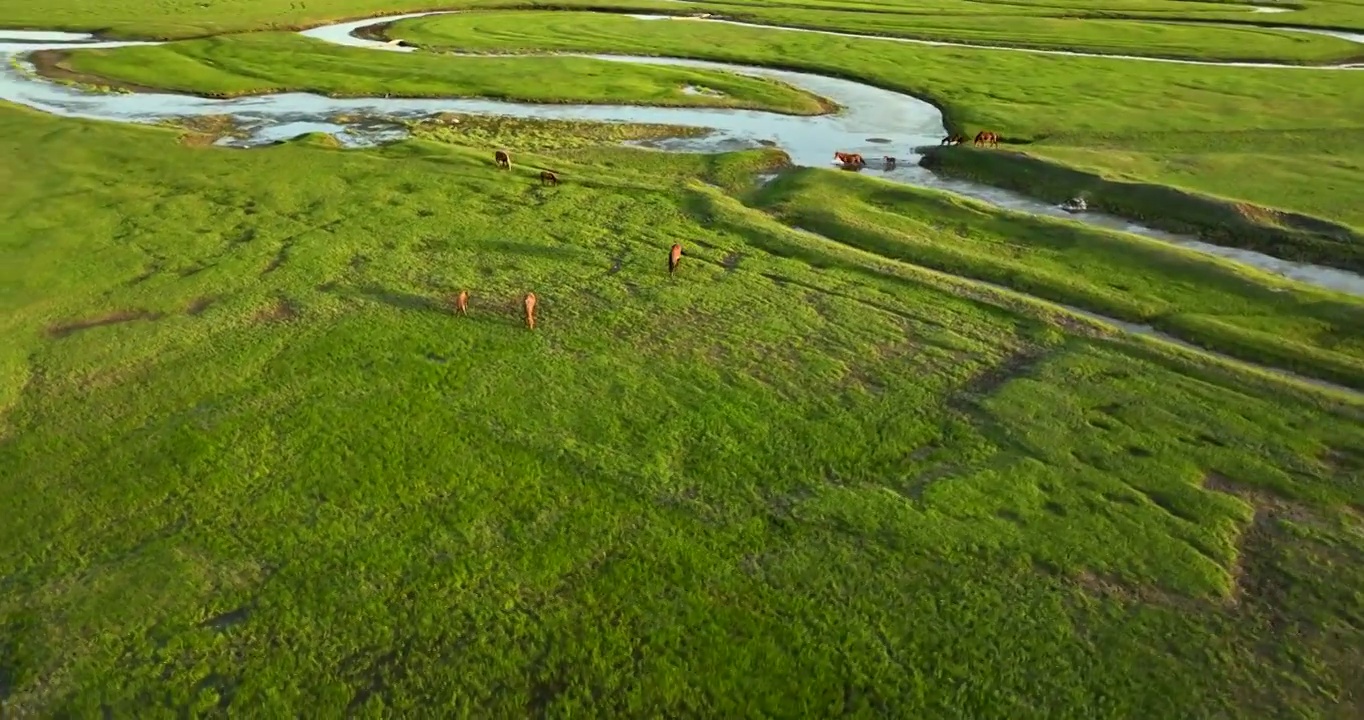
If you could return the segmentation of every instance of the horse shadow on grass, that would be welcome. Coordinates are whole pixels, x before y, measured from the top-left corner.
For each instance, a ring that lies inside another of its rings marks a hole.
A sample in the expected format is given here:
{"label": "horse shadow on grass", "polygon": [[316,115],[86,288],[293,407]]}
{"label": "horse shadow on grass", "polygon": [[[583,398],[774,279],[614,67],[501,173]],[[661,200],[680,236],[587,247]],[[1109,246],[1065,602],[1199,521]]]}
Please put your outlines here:
{"label": "horse shadow on grass", "polygon": [[481,295],[477,292],[471,293],[468,316],[459,316],[455,310],[455,291],[435,296],[424,295],[389,289],[375,285],[366,285],[356,289],[334,288],[328,290],[342,297],[359,298],[378,302],[403,311],[428,312],[452,317],[463,321],[480,322],[509,326],[520,326],[524,324],[524,310],[521,296],[507,297]]}
{"label": "horse shadow on grass", "polygon": [[[355,290],[353,294],[382,303],[401,310],[407,310],[427,312],[437,312],[449,314],[454,304],[443,302],[433,297],[387,289],[379,286],[369,285]],[[351,294],[343,290],[341,294]]]}

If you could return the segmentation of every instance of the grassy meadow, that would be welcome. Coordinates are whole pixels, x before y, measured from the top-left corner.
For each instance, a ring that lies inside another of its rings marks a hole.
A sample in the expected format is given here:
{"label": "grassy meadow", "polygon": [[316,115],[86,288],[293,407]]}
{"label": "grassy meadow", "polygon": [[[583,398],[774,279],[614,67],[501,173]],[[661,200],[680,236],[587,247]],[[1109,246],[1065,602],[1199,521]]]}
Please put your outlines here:
{"label": "grassy meadow", "polygon": [[[0,121],[8,163],[2,289],[4,434],[0,472],[16,523],[0,523],[0,659],[7,709],[18,715],[401,713],[439,707],[459,715],[837,715],[891,711],[947,717],[1247,716],[1296,711],[1342,717],[1358,707],[1364,547],[1364,409],[1136,340],[1114,337],[906,264],[897,257],[797,233],[758,208],[777,195],[795,207],[827,192],[882,192],[879,182],[808,172],[749,197],[752,176],[781,160],[773,151],[690,157],[623,149],[520,153],[512,173],[494,170],[483,148],[417,139],[374,150],[338,151],[307,141],[248,151],[196,147],[170,130],[60,120],[4,107]],[[898,190],[897,207],[927,222],[959,220],[935,195]],[[525,331],[515,309],[524,291],[540,295],[540,329]],[[675,239],[688,247],[679,278],[668,280],[662,260]],[[471,289],[471,317],[454,317],[448,302],[461,287]],[[554,167],[565,183],[548,189],[533,181],[537,167]]]}
{"label": "grassy meadow", "polygon": [[[450,115],[410,123],[411,140],[353,151],[317,134],[246,151],[211,146],[228,118],[139,127],[50,116],[0,103],[0,495],[0,717],[632,717],[1233,718],[1364,717],[1364,394],[1320,389],[1105,326],[1056,306],[1061,302],[1141,324],[1253,363],[1364,389],[1364,302],[1132,236],[1024,215],[852,173],[793,167],[778,149],[686,156],[618,145],[696,130]],[[1033,157],[1128,183],[1160,183],[1232,200],[1251,223],[1286,223],[1258,206],[1304,213],[1289,250],[1352,263],[1356,248],[1324,246],[1325,221],[1362,229],[1355,138],[1364,73],[1243,70],[930,47],[685,22],[507,8],[709,11],[1021,43],[1087,43],[1125,52],[1231,52],[1235,32],[1261,52],[1327,60],[1340,49],[1318,38],[1113,19],[1292,19],[1216,2],[797,0],[782,4],[468,0],[449,4],[490,12],[397,22],[389,34],[433,48],[479,51],[610,51],[774,65],[853,78],[933,99],[955,129],[995,129]],[[338,94],[470,95],[539,101],[742,105],[815,113],[818,100],[784,86],[721,73],[570,58],[450,57],[333,48],[279,31],[341,18],[430,7],[407,0],[0,2],[0,24],[190,39],[166,46],[51,55],[73,78],[229,96],[292,89]],[[1011,162],[1011,154],[953,148],[956,172],[1068,193],[1076,179]],[[1190,201],[1174,219],[1253,231]],[[1319,25],[1355,17],[1346,3],[1301,3]],[[534,333],[519,314],[526,291],[540,298]],[[686,247],[677,277],[665,271],[671,243]],[[493,167],[492,145],[512,149],[512,171]],[[1107,199],[1137,215],[1159,202]],[[725,98],[679,93],[686,84],[723,90]],[[469,317],[452,312],[459,291],[470,291]]]}
{"label": "grassy meadow", "polygon": [[340,96],[477,97],[533,102],[621,104],[759,109],[792,114],[820,114],[832,107],[812,95],[770,80],[700,69],[631,64],[580,57],[452,57],[418,53],[410,55],[339,46],[288,32],[242,34],[157,45],[41,53],[35,64],[45,75],[114,87],[148,88],[222,97],[301,91]]}

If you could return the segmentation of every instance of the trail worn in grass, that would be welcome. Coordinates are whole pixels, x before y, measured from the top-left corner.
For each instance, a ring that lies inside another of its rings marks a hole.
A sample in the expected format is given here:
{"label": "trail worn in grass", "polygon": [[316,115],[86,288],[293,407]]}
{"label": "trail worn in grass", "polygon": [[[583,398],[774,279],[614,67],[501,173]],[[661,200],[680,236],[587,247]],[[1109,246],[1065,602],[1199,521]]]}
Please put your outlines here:
{"label": "trail worn in grass", "polygon": [[[777,82],[716,71],[648,65],[635,65],[578,57],[487,58],[445,57],[423,54],[406,55],[338,46],[290,33],[254,33],[157,45],[63,52],[49,51],[34,64],[41,70],[49,65],[105,85],[124,83],[132,86],[225,97],[296,91],[348,96],[446,97],[458,96],[541,102],[752,108],[795,114],[818,114],[831,109],[818,98]],[[692,88],[707,88],[711,93],[687,92]]]}
{"label": "trail worn in grass", "polygon": [[[62,120],[0,107],[0,183],[0,253],[0,409],[0,481],[12,522],[0,523],[0,665],[6,713],[25,715],[344,714],[838,715],[888,713],[967,718],[1336,715],[1358,712],[1364,534],[1351,508],[1364,506],[1364,430],[1359,409],[1125,340],[1097,338],[927,282],[897,260],[807,238],[712,186],[743,187],[780,157],[772,151],[690,159],[631,149],[520,154],[512,172],[493,169],[484,149],[412,140],[379,150],[338,151],[305,141],[246,151],[181,146],[174,131]],[[893,202],[929,226],[963,211],[913,197]],[[540,330],[520,326],[517,299],[530,289],[540,297]],[[672,241],[688,248],[678,277],[669,281],[663,263]],[[449,298],[469,288],[471,317],[454,317]],[[793,204],[831,187],[779,186]],[[541,188],[536,169],[552,163],[566,182]],[[1230,279],[1182,303],[1232,292]],[[1267,323],[1286,310],[1264,304]]]}

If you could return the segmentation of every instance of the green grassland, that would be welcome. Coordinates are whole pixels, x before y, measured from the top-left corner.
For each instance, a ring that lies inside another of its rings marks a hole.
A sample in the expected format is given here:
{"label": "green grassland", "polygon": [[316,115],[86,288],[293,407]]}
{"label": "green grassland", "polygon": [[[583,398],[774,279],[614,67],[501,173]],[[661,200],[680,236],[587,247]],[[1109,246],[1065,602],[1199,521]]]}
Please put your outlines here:
{"label": "green grassland", "polygon": [[[35,64],[47,74],[115,87],[151,88],[222,97],[301,91],[350,96],[447,97],[478,97],[536,102],[595,103],[749,108],[796,114],[818,114],[832,107],[807,93],[773,81],[708,70],[629,64],[581,57],[473,58],[377,52],[369,49],[338,46],[291,33],[252,33],[148,46],[86,50],[40,56]],[[706,88],[710,93],[688,93],[687,88]]]}
{"label": "green grassland", "polygon": [[[5,430],[0,469],[12,522],[0,524],[0,667],[6,707],[19,715],[405,714],[436,708],[459,715],[827,715],[890,712],[949,717],[1263,716],[1291,711],[1342,717],[1357,711],[1364,615],[1355,590],[1364,579],[1364,427],[1361,408],[1096,329],[904,263],[902,257],[799,234],[742,200],[753,175],[781,159],[771,151],[695,157],[610,148],[520,155],[512,173],[494,170],[483,148],[413,140],[376,150],[335,151],[307,141],[248,151],[190,147],[169,130],[64,120],[0,109],[4,165],[2,309]],[[868,197],[922,223],[955,223],[966,210],[926,194],[826,172],[804,172],[748,200],[804,208],[823,192]],[[539,331],[520,327],[516,299],[530,289],[541,297]],[[1199,308],[1235,293],[1226,273],[1204,294],[1181,298]],[[679,278],[668,280],[663,255],[676,239],[688,247]],[[461,288],[471,289],[471,317],[455,318],[447,302]],[[554,167],[565,183],[548,189],[533,181],[538,167]]]}
{"label": "green grassland", "polygon": [[[155,128],[59,118],[0,104],[0,496],[0,717],[577,717],[1358,718],[1364,713],[1364,406],[1360,393],[1321,390],[1086,320],[1056,302],[1142,323],[1245,360],[1364,388],[1364,302],[1119,233],[1013,213],[852,173],[792,168],[779,150],[684,156],[615,145],[685,132],[677,128],[448,115],[410,124],[414,139],[357,151],[317,134],[249,151],[208,146],[228,117]],[[955,49],[571,12],[495,12],[398,22],[390,34],[441,49],[615,51],[776,65],[854,78],[933,99],[955,129],[994,129],[1026,146],[941,153],[953,171],[1050,195],[1075,191],[1082,170],[1101,200],[1138,215],[1161,203],[1115,182],[1156,183],[1311,215],[1286,249],[1352,263],[1354,246],[1327,247],[1316,217],[1362,229],[1355,139],[1364,73],[1242,70]],[[550,101],[666,103],[683,83],[725,89],[731,99],[809,110],[809,95],[724,74],[563,58],[456,58],[330,48],[272,31],[150,48],[70,53],[71,72],[187,91],[235,94],[290,88],[342,94],[465,94]],[[940,31],[1013,42],[1086,42],[1139,50],[1134,22],[1057,37],[1058,15],[1292,19],[1209,2],[797,0],[777,6],[736,0],[679,9],[780,15]],[[371,0],[109,2],[0,0],[0,24],[171,36],[284,28],[429,5]],[[472,0],[457,7],[657,9],[658,2]],[[1141,36],[1150,52],[1195,51],[1199,34],[1159,30]],[[1353,16],[1345,3],[1302,3],[1321,25]],[[523,327],[519,299],[539,296],[538,330]],[[1210,206],[1191,199],[1169,210],[1194,225]],[[665,272],[671,243],[687,248],[677,277]],[[493,167],[492,145],[513,150],[512,171]],[[451,312],[459,290],[470,291],[470,316]],[[989,15],[1019,15],[1019,39]],[[1247,206],[1245,222],[1285,223]]]}

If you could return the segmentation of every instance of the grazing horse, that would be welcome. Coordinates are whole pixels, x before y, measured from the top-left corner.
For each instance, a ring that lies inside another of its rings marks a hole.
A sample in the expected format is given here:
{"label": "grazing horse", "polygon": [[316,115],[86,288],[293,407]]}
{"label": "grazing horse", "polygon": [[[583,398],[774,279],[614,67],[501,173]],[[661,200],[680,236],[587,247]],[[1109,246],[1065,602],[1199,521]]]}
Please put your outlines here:
{"label": "grazing horse", "polygon": [[950,134],[940,142],[940,146],[951,145],[959,145],[966,141],[966,137],[961,134]]}
{"label": "grazing horse", "polygon": [[668,270],[671,278],[675,272],[682,256],[682,246],[679,244],[674,244],[671,248],[668,261]]}
{"label": "grazing horse", "polygon": [[990,131],[980,131],[975,137],[973,144],[975,146],[979,146],[983,144],[987,144],[991,147],[998,147],[999,136],[995,133]]}
{"label": "grazing horse", "polygon": [[547,170],[540,172],[540,180],[542,184],[547,184],[556,185],[560,182],[555,173]]}
{"label": "grazing horse", "polygon": [[531,330],[535,330],[535,310],[537,299],[533,292],[525,295],[524,303],[527,327]]}
{"label": "grazing horse", "polygon": [[467,290],[462,290],[457,297],[456,302],[456,311],[461,315],[467,315],[467,308],[468,294]]}
{"label": "grazing horse", "polygon": [[835,160],[846,166],[862,166],[866,164],[861,154],[853,153],[835,152],[834,156]]}
{"label": "grazing horse", "polygon": [[499,168],[510,169],[510,156],[505,150],[497,150],[495,153],[495,162]]}

